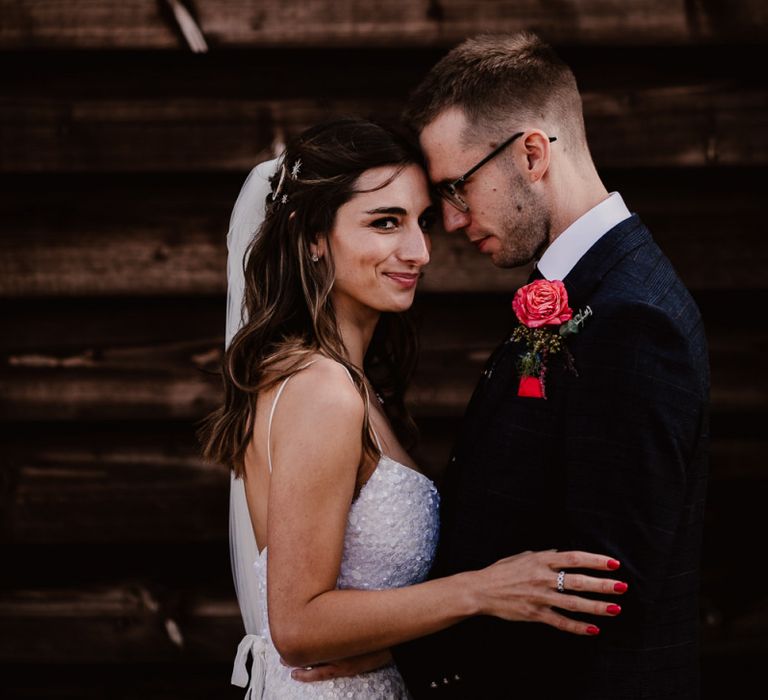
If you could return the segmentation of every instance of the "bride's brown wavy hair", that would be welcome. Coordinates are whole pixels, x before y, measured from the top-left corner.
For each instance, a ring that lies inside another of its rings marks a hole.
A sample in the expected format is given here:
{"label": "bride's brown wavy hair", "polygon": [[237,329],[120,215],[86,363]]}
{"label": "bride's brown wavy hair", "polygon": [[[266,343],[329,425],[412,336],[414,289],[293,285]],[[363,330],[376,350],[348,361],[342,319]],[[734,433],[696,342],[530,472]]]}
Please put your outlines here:
{"label": "bride's brown wavy hair", "polygon": [[[331,232],[338,209],[362,190],[357,189],[358,178],[367,170],[382,166],[396,166],[395,174],[376,189],[386,186],[409,164],[425,166],[419,149],[408,137],[395,130],[365,120],[344,119],[313,126],[288,145],[282,159],[283,170],[279,169],[272,181],[272,191],[279,189],[278,197],[267,196],[267,216],[246,252],[245,274],[244,323],[224,354],[221,371],[224,389],[224,404],[200,422],[198,433],[205,459],[233,468],[238,478],[244,474],[244,455],[252,436],[258,393],[267,390],[298,369],[314,353],[319,353],[347,367],[366,406],[361,436],[365,455],[375,458],[379,453],[371,430],[364,373],[383,399],[383,406],[400,439],[408,446],[415,438],[415,427],[404,404],[404,394],[415,365],[417,351],[416,335],[407,313],[382,313],[360,370],[350,362],[337,322],[330,295],[336,273],[330,247],[318,262],[313,262],[310,244]],[[292,177],[293,168],[300,162],[297,177]]]}

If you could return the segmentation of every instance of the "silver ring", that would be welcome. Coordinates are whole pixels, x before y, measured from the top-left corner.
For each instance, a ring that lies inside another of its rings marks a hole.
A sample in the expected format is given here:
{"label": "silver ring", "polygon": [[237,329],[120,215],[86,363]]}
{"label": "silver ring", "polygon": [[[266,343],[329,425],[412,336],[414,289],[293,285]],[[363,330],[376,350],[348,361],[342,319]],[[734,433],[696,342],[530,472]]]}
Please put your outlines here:
{"label": "silver ring", "polygon": [[304,671],[309,671],[313,670],[314,666],[310,665],[308,666],[302,667]]}
{"label": "silver ring", "polygon": [[556,588],[559,593],[565,593],[565,575],[566,575],[565,571],[561,570],[557,575],[557,579]]}

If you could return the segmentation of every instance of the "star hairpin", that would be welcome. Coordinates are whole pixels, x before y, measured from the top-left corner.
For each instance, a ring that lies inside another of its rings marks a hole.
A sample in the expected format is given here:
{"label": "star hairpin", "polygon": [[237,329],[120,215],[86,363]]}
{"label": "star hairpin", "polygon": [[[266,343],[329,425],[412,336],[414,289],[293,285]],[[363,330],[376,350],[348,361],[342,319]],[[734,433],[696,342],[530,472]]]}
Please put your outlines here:
{"label": "star hairpin", "polygon": [[284,182],[286,174],[286,169],[284,164],[282,164],[280,170],[280,177],[277,185],[272,195],[272,202],[277,201],[283,187]]}
{"label": "star hairpin", "polygon": [[302,163],[302,161],[299,157],[292,167],[291,172],[291,178],[296,180],[300,171]]}

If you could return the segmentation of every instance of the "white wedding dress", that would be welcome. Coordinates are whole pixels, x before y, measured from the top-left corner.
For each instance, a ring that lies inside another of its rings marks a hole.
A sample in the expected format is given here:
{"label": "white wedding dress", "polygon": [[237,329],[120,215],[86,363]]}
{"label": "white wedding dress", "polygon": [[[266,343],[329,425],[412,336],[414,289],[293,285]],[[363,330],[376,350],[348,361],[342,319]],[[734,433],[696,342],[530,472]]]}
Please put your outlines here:
{"label": "white wedding dress", "polygon": [[[406,586],[423,581],[431,567],[439,534],[439,496],[432,481],[422,474],[382,454],[375,470],[352,504],[349,512],[337,588],[374,590]],[[245,686],[248,677],[246,663],[249,651],[254,657],[246,700],[268,699],[272,700],[357,698],[363,700],[395,700],[409,697],[401,676],[393,664],[374,671],[350,677],[312,683],[301,683],[291,678],[291,669],[282,664],[270,636],[266,594],[268,556],[266,546],[254,561],[259,601],[259,634],[247,634],[239,645],[233,677],[239,677],[238,685]],[[290,375],[278,388],[269,418],[268,437],[275,408]],[[268,455],[270,472],[272,458]]]}

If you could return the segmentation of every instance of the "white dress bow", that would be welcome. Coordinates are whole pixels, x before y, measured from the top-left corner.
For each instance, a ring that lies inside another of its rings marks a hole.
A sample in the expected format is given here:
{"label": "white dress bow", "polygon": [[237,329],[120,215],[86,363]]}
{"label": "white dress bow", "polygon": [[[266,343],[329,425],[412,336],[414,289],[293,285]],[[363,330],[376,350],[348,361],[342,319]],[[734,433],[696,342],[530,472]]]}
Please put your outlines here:
{"label": "white dress bow", "polygon": [[[248,687],[245,696],[245,700],[259,700],[263,697],[266,669],[266,663],[265,654],[267,647],[266,639],[262,636],[253,634],[246,634],[239,643],[232,674],[231,683],[240,687]],[[250,682],[247,667],[247,659],[249,650],[253,658],[251,667]]]}

